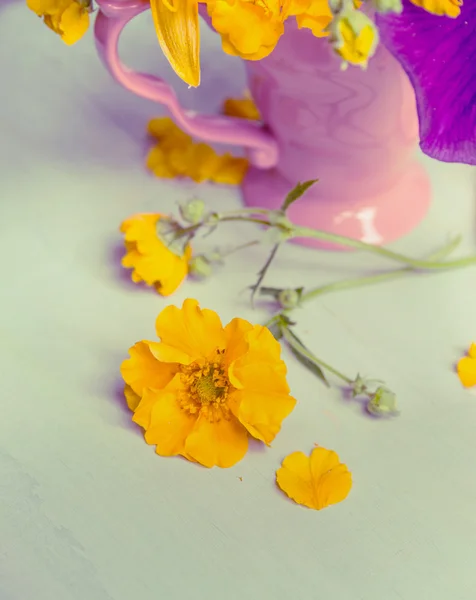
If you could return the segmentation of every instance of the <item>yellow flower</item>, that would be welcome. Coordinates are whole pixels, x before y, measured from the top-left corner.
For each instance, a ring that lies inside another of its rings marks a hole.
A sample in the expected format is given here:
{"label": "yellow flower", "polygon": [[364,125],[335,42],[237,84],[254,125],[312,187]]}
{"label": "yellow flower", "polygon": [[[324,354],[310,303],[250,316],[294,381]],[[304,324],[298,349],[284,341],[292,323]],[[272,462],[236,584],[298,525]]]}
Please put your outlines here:
{"label": "yellow flower", "polygon": [[252,120],[260,120],[261,118],[259,111],[250,95],[246,95],[244,98],[229,98],[224,101],[222,110],[223,114],[228,116]]}
{"label": "yellow flower", "polygon": [[476,386],[476,343],[473,343],[470,347],[467,357],[464,357],[459,360],[457,366],[457,372],[461,382],[464,387],[469,387]]}
{"label": "yellow flower", "polygon": [[122,266],[132,269],[132,281],[136,283],[143,282],[147,285],[155,287],[156,291],[163,296],[171,295],[177,289],[188,273],[188,264],[191,258],[192,252],[190,245],[186,244],[184,249],[182,242],[166,244],[159,234],[161,224],[166,237],[169,222],[161,214],[137,214],[124,221],[119,229],[124,233],[126,253],[122,260]]}
{"label": "yellow flower", "polygon": [[248,60],[259,60],[269,55],[275,47],[284,30],[283,22],[286,17],[283,7],[282,0],[207,0],[207,7],[214,29],[222,36],[222,48],[227,54],[239,56]]}
{"label": "yellow flower", "polygon": [[332,20],[333,16],[328,4],[328,0],[291,0],[288,15],[296,15],[296,21],[299,28],[306,28],[310,29],[315,37],[324,37],[329,35],[328,27]]}
{"label": "yellow flower", "polygon": [[178,76],[189,85],[195,87],[200,84],[200,61],[199,57],[200,47],[200,37],[198,7],[198,0],[151,0],[151,10],[154,24],[159,43],[164,54]]}
{"label": "yellow flower", "polygon": [[378,30],[372,20],[359,10],[349,9],[336,16],[332,22],[331,27],[332,42],[335,51],[344,61],[345,65],[349,63],[366,67],[369,58],[375,53],[379,40]]}
{"label": "yellow flower", "polygon": [[27,4],[28,8],[37,14],[51,30],[58,34],[67,45],[72,45],[82,38],[88,29],[89,25],[90,0],[27,0]]}
{"label": "yellow flower", "polygon": [[276,473],[276,481],[281,490],[297,503],[313,509],[319,510],[342,501],[348,496],[352,485],[352,477],[346,466],[340,463],[338,455],[333,451],[320,447],[316,447],[308,458],[303,452],[294,452],[285,458],[280,469]]}
{"label": "yellow flower", "polygon": [[286,376],[286,366],[280,358],[280,345],[265,327],[236,318],[224,327],[215,311],[200,308],[196,299],[186,299],[181,309],[170,305],[160,313],[156,322],[156,331],[161,342],[141,341],[129,350],[130,358],[122,363],[121,372],[126,384],[126,397],[129,407],[134,411],[133,420],[144,429],[146,442],[156,446],[156,452],[163,456],[179,455],[208,467],[229,467],[241,460],[247,451],[249,435],[269,445],[281,428],[282,421],[294,409],[295,399],[290,396]]}
{"label": "yellow flower", "polygon": [[179,129],[170,118],[158,118],[151,121],[148,128],[149,134],[158,140],[158,144],[149,151],[146,160],[146,165],[156,176],[164,178],[189,177],[196,182],[210,181],[223,184],[240,184],[248,170],[248,161],[244,158],[233,157],[228,153],[219,156],[208,144],[193,142],[192,138]]}
{"label": "yellow flower", "polygon": [[[461,12],[460,8],[463,4],[463,0],[409,0],[415,5],[425,9],[428,12],[441,16],[446,16],[454,18],[458,17]],[[468,0],[471,2],[475,0]]]}

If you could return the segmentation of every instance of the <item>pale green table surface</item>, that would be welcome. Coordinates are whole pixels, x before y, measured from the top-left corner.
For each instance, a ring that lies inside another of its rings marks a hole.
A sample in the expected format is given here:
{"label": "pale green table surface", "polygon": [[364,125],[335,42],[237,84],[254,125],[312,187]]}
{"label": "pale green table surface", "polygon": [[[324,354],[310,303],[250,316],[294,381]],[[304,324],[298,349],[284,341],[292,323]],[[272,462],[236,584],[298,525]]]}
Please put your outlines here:
{"label": "pale green table surface", "polygon": [[[120,399],[118,366],[135,340],[153,337],[154,318],[168,301],[132,286],[118,267],[119,222],[138,211],[171,210],[177,201],[199,194],[215,208],[239,207],[237,190],[162,182],[149,176],[143,168],[145,123],[160,110],[120,89],[109,79],[96,57],[91,37],[68,49],[19,3],[0,4],[0,248],[3,266],[0,293],[0,600],[39,600],[473,600],[476,595],[476,394],[462,389],[452,367],[476,336],[476,269],[418,277],[325,297],[298,312],[298,331],[320,356],[352,375],[358,372],[382,378],[398,393],[402,416],[389,422],[367,419],[360,404],[344,400],[338,389],[327,390],[286,353],[292,390],[299,403],[270,450],[254,447],[240,464],[230,470],[206,470],[179,459],[161,459],[143,440]],[[459,231],[466,235],[465,251],[475,250],[475,169],[424,160],[434,182],[434,203],[424,224],[392,247],[422,256]],[[274,472],[287,452],[310,449],[317,443],[336,450],[353,472],[354,486],[346,502],[318,513],[294,505],[274,488]],[[262,323],[267,312],[252,310],[242,289],[253,281],[262,253],[253,249],[229,259],[228,266],[206,284],[185,284],[171,301],[179,303],[189,295],[219,312],[225,322],[236,315]],[[269,277],[268,284],[317,285],[385,264],[358,254],[322,254],[290,246],[283,251]],[[245,82],[238,62],[222,55],[217,38],[205,36],[203,87],[191,93],[181,86],[180,96],[191,107],[216,110],[225,95],[239,94]],[[125,53],[132,65],[172,76],[156,46],[151,24],[145,15],[126,36]],[[252,234],[248,228],[233,227],[217,236],[231,245]]]}

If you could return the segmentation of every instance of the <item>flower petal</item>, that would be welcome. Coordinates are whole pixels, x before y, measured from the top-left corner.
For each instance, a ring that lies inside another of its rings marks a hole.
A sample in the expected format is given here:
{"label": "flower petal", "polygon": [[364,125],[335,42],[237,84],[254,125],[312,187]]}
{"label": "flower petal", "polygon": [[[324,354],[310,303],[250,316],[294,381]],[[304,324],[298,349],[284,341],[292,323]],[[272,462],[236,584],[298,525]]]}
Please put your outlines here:
{"label": "flower petal", "polygon": [[201,310],[196,299],[185,299],[181,309],[173,305],[165,308],[158,316],[156,322],[156,332],[162,343],[173,348],[194,359],[207,358],[218,348],[224,348],[226,343],[225,333],[220,318],[214,311],[206,309]]}
{"label": "flower petal", "polygon": [[244,319],[238,318],[234,318],[224,328],[226,339],[226,346],[225,359],[227,366],[242,356],[249,350],[249,343],[245,335],[253,329],[253,325]]}
{"label": "flower petal", "polygon": [[[317,509],[320,510],[329,506],[343,501],[348,495],[352,486],[352,476],[345,464],[339,464],[330,471],[322,476],[315,484],[316,489]],[[312,456],[311,458],[311,469],[312,467]]]}
{"label": "flower petal", "polygon": [[223,418],[217,422],[211,422],[202,415],[198,420],[194,430],[186,440],[185,453],[202,465],[209,468],[216,466],[223,468],[231,467],[242,459],[248,450],[248,434],[244,427],[234,418],[227,419]]}
{"label": "flower petal", "polygon": [[64,43],[68,45],[73,45],[83,37],[89,28],[89,12],[84,6],[77,2],[72,2],[68,8],[62,13],[60,21],[60,27],[63,33],[62,33],[61,37]]}
{"label": "flower petal", "polygon": [[476,359],[469,357],[462,357],[458,362],[457,367],[457,371],[459,378],[461,382],[464,387],[471,387],[476,386]]}
{"label": "flower petal", "polygon": [[302,452],[294,452],[286,457],[283,461],[281,466],[276,473],[276,481],[281,490],[285,492],[288,496],[297,503],[311,508],[315,508],[317,503],[314,494],[314,489],[311,478],[310,465],[309,457]]}
{"label": "flower petal", "polygon": [[156,453],[163,456],[172,456],[183,454],[186,440],[193,429],[197,419],[196,415],[194,416],[181,409],[177,401],[176,394],[172,391],[164,391],[158,392],[146,390],[143,401],[151,403],[150,422],[145,434],[145,439],[148,444],[156,445]]}
{"label": "flower petal", "polygon": [[475,359],[476,359],[476,343],[472,343],[468,352],[469,357]]}
{"label": "flower petal", "polygon": [[[243,337],[243,342],[235,341],[233,357],[243,350],[243,354],[239,356],[229,365],[228,373],[231,384],[238,389],[268,392],[285,393],[289,392],[289,387],[286,380],[286,365],[280,358],[281,346],[268,329],[256,324],[252,329],[245,331]],[[226,356],[230,356],[228,350]],[[248,350],[244,344],[248,345]]]}
{"label": "flower petal", "polygon": [[130,386],[126,384],[124,388],[124,395],[128,406],[130,410],[134,412],[138,406],[141,400],[141,397],[133,391],[133,390]]}
{"label": "flower petal", "polygon": [[280,469],[276,473],[276,480],[279,487],[292,499],[299,504],[318,510],[339,502],[345,499],[350,491],[352,484],[351,475],[346,466],[340,462],[336,452],[319,447],[314,449],[309,458],[301,452],[294,452],[285,458]]}
{"label": "flower petal", "polygon": [[260,440],[269,445],[281,429],[282,421],[291,413],[295,406],[296,400],[288,394],[278,393],[268,393],[244,390],[231,393],[230,402],[230,407],[241,423],[253,437]]}
{"label": "flower petal", "polygon": [[153,342],[142,341],[137,343],[129,349],[130,358],[125,360],[121,366],[121,373],[125,383],[129,385],[136,394],[142,396],[146,388],[160,389],[166,386],[172,379],[177,370],[177,365],[159,362],[154,356],[149,347]]}
{"label": "flower petal", "polygon": [[448,162],[476,163],[476,2],[467,0],[461,8],[461,15],[455,19],[434,15],[404,0],[404,12],[400,15],[390,14],[377,16],[377,22],[382,40],[403,66],[415,90],[420,126],[420,145],[423,152],[436,159]]}
{"label": "flower petal", "polygon": [[196,87],[200,82],[200,65],[199,61],[200,35],[198,16],[198,0],[151,0],[151,9],[155,28],[161,49],[174,70],[181,79],[191,86]]}
{"label": "flower petal", "polygon": [[315,492],[314,494],[317,504],[316,508],[321,509],[344,500],[350,491],[352,484],[352,480],[351,475],[346,466],[340,463],[339,457],[334,451],[326,449],[322,447],[316,447],[312,452],[310,456],[310,469]]}

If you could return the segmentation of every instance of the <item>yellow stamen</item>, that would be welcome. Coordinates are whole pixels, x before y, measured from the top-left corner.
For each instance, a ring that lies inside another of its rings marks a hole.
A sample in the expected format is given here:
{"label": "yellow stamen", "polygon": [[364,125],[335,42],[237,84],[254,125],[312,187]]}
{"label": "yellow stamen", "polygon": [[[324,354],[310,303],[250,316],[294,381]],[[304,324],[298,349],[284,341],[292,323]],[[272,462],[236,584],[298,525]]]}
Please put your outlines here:
{"label": "yellow stamen", "polygon": [[179,397],[179,403],[182,409],[191,414],[199,413],[211,422],[218,422],[223,418],[230,419],[230,412],[227,404],[228,392],[230,384],[222,362],[224,351],[218,349],[215,354],[210,360],[203,363],[195,362],[190,365],[184,365],[180,367],[181,379],[185,389]]}

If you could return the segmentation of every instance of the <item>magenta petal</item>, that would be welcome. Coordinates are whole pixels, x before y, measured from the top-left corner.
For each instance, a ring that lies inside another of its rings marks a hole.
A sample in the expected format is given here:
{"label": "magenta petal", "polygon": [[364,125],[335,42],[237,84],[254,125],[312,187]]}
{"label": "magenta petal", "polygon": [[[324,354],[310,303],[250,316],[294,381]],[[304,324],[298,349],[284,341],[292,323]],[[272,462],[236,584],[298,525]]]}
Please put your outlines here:
{"label": "magenta petal", "polygon": [[433,15],[405,0],[402,15],[378,15],[377,21],[383,42],[399,61],[407,73],[415,90],[420,127],[420,145],[423,153],[442,161],[476,164],[476,0],[466,0],[461,9],[461,15],[455,19]]}

